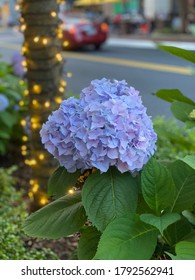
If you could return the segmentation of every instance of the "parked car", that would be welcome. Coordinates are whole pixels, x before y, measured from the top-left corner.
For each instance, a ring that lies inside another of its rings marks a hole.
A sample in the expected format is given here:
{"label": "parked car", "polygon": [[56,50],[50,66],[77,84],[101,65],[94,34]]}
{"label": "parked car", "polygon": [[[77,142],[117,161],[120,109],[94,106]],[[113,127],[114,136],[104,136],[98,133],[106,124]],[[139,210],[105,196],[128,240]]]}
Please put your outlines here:
{"label": "parked car", "polygon": [[89,45],[94,45],[95,49],[99,49],[106,40],[108,38],[109,28],[108,24],[101,22],[95,21],[88,19],[85,17],[77,16],[61,15],[59,16],[62,21],[61,30],[62,28],[63,34],[63,48],[66,49],[74,49]]}

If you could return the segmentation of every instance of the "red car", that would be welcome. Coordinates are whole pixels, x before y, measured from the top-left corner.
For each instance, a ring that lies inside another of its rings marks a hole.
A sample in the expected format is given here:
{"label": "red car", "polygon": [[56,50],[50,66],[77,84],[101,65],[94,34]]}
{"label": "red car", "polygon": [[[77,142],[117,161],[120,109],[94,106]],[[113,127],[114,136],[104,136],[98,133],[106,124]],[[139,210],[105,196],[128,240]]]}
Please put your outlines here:
{"label": "red car", "polygon": [[66,49],[73,49],[80,48],[87,45],[92,45],[96,48],[94,49],[99,49],[101,46],[106,40],[108,36],[109,28],[107,24],[93,21],[90,20],[82,17],[78,17],[70,16],[66,15],[68,16],[60,16],[60,20],[61,19],[63,23],[62,23],[61,27],[63,31],[63,48]]}

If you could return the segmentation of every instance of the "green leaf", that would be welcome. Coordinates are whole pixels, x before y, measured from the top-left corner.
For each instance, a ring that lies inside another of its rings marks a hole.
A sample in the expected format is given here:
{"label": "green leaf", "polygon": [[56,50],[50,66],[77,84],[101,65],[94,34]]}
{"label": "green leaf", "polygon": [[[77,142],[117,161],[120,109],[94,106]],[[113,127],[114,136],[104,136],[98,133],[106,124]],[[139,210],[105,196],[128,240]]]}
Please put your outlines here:
{"label": "green leaf", "polygon": [[95,227],[89,226],[90,227],[86,227],[81,230],[81,237],[78,244],[78,258],[81,260],[91,260],[95,256],[97,249],[97,248],[101,234]]}
{"label": "green leaf", "polygon": [[177,160],[169,166],[172,177],[176,187],[176,193],[174,198],[172,202],[172,205],[170,209],[171,212],[181,212],[188,209],[194,205],[195,201],[195,172],[192,168],[182,161],[178,160]]}
{"label": "green leaf", "polygon": [[82,194],[82,201],[87,214],[92,224],[96,226],[98,230],[103,231],[110,221],[111,221],[117,217],[123,216],[127,213],[135,212],[137,206],[137,202],[138,190],[136,184],[136,179],[132,177],[130,173],[128,172],[122,174],[115,168],[110,168],[107,172],[102,174],[98,171],[88,177],[84,184]]}
{"label": "green leaf", "polygon": [[193,105],[195,105],[195,102],[194,102],[190,99],[182,94],[178,89],[162,89],[158,91],[155,94],[155,95],[164,100],[173,103],[171,102],[178,101],[179,101]]}
{"label": "green leaf", "polygon": [[163,235],[163,231],[171,224],[174,223],[181,218],[179,214],[177,213],[165,213],[160,216],[156,216],[152,214],[142,214],[140,217],[140,219],[144,222],[154,226],[155,227],[160,231],[161,235]]}
{"label": "green leaf", "polygon": [[0,121],[2,121],[7,127],[11,128],[17,121],[16,116],[15,116],[12,114],[6,111],[2,111],[4,112],[0,112]]}
{"label": "green leaf", "polygon": [[185,238],[185,240],[183,240],[176,244],[175,250],[177,257],[188,260],[195,260],[195,231],[193,231],[190,235]]}
{"label": "green leaf", "polygon": [[195,63],[195,53],[191,51],[176,47],[172,46],[168,46],[158,45],[160,49],[161,49],[171,54],[184,59],[193,63]]}
{"label": "green leaf", "polygon": [[48,195],[51,196],[55,196],[58,198],[65,195],[72,186],[74,186],[77,180],[80,175],[80,173],[81,172],[77,171],[73,173],[68,173],[66,169],[63,167],[58,167],[55,171],[50,178],[48,182]]}
{"label": "green leaf", "polygon": [[9,128],[8,131],[0,131],[0,138],[5,139],[10,139],[11,137],[11,133],[9,132]]}
{"label": "green leaf", "polygon": [[186,156],[182,159],[180,160],[184,162],[193,169],[195,170],[195,155],[188,155]]}
{"label": "green leaf", "polygon": [[183,102],[178,101],[174,101],[171,105],[171,110],[174,116],[179,120],[185,122],[185,121],[189,121],[189,115],[193,110],[195,107],[195,105],[188,104]]}
{"label": "green leaf", "polygon": [[186,218],[182,217],[181,219],[170,225],[164,230],[163,234],[165,239],[171,247],[172,246],[176,246],[174,245],[183,239],[192,231],[192,227],[191,225]]}
{"label": "green leaf", "polygon": [[171,176],[166,167],[161,164],[156,160],[153,158],[151,158],[146,165],[143,170],[141,176],[141,181],[142,191],[144,199],[150,208],[158,215],[160,215],[161,211],[168,207],[173,200],[173,199],[175,192],[175,187],[172,179]]}
{"label": "green leaf", "polygon": [[86,217],[84,209],[81,203],[81,194],[82,193],[78,192],[73,193],[75,194],[67,195],[47,205],[31,215],[26,220],[23,227],[24,232],[28,235],[35,237],[52,239],[56,239],[67,236],[74,233],[80,229],[86,221]]}
{"label": "green leaf", "polygon": [[154,227],[144,223],[140,220],[138,215],[133,215],[133,214],[128,217],[124,217],[118,218],[109,224],[103,233],[99,243],[97,252],[94,258],[104,260],[145,260],[150,259],[156,247],[158,231]]}

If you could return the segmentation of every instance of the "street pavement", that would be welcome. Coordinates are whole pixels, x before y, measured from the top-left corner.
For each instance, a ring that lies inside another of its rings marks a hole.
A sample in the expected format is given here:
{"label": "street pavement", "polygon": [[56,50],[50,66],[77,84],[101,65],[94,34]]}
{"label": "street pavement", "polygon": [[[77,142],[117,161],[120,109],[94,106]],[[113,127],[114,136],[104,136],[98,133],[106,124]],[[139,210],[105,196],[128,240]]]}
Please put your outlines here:
{"label": "street pavement", "polygon": [[[169,35],[169,36],[162,34],[155,35],[147,34],[149,35],[143,34],[135,34],[123,35],[111,33],[109,36],[108,40],[106,41],[105,45],[111,46],[115,46],[132,48],[155,49],[157,48],[157,42],[166,45],[174,46],[186,49],[195,51],[195,36],[185,35],[172,35],[174,36]],[[13,28],[0,28],[0,45],[4,43],[5,42],[22,42],[23,40],[23,35],[19,32]]]}

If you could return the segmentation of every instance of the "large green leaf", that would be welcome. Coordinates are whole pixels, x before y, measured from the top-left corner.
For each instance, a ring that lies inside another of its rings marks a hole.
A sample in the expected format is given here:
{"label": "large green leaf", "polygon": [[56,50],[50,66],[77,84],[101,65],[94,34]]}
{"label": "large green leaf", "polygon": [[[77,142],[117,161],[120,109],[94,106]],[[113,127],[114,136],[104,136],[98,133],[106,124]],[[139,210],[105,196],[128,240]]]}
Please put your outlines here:
{"label": "large green leaf", "polygon": [[182,258],[180,259],[195,260],[195,231],[193,231],[190,235],[185,238],[185,240],[183,240],[177,243],[175,249],[175,250],[177,257]]}
{"label": "large green leaf", "polygon": [[28,235],[35,237],[53,239],[64,237],[74,233],[80,229],[86,221],[86,217],[84,209],[81,202],[81,192],[76,192],[71,195],[69,194],[47,205],[31,215],[26,220],[23,227],[24,232]]}
{"label": "large green leaf", "polygon": [[181,218],[179,214],[177,213],[165,213],[160,216],[156,216],[152,214],[142,214],[140,217],[140,219],[144,222],[154,226],[159,230],[162,235],[163,235],[163,231],[171,224],[175,222]]}
{"label": "large green leaf", "polygon": [[195,53],[191,51],[176,47],[172,46],[170,46],[158,45],[160,49],[161,49],[165,51],[170,53],[171,54],[184,59],[193,63],[195,63]]}
{"label": "large green leaf", "polygon": [[2,111],[4,112],[0,112],[0,121],[4,123],[7,127],[11,128],[17,121],[16,115],[15,117],[14,114],[6,111]]}
{"label": "large green leaf", "polygon": [[172,205],[170,209],[171,212],[182,212],[182,211],[190,208],[195,202],[195,172],[192,168],[182,161],[178,160],[176,161],[170,165],[170,171],[176,187],[176,194],[173,200]]}
{"label": "large green leaf", "polygon": [[163,234],[165,238],[165,239],[170,246],[176,246],[174,245],[183,239],[192,231],[192,227],[191,225],[186,218],[182,217],[181,219],[170,225],[164,230]]}
{"label": "large green leaf", "polygon": [[194,102],[190,99],[182,94],[178,89],[162,89],[158,91],[155,94],[155,95],[164,100],[173,103],[171,102],[178,101],[179,101],[193,105],[195,105],[195,102]]}
{"label": "large green leaf", "polygon": [[90,226],[82,229],[81,230],[81,237],[78,244],[78,258],[81,260],[88,260],[93,259],[94,255],[95,256],[97,249],[97,248],[101,234],[95,227]]}
{"label": "large green leaf", "polygon": [[186,156],[182,159],[181,160],[191,167],[191,168],[195,170],[195,155],[188,155]]}
{"label": "large green leaf", "polygon": [[174,116],[179,120],[185,122],[190,120],[189,115],[195,108],[195,105],[193,105],[186,103],[178,101],[174,101],[171,105],[171,110]]}
{"label": "large green leaf", "polygon": [[143,196],[146,202],[151,209],[158,215],[160,215],[161,211],[168,207],[173,200],[173,199],[175,192],[175,187],[171,176],[166,167],[161,164],[156,160],[152,157],[144,168],[141,175],[141,184]]}
{"label": "large green leaf", "polygon": [[137,206],[137,202],[138,190],[136,185],[136,181],[129,172],[121,174],[116,168],[110,168],[107,172],[102,174],[98,171],[88,177],[84,184],[82,194],[82,201],[87,214],[92,224],[96,226],[98,230],[103,231],[110,221],[118,217],[123,216],[127,213],[135,212]]}
{"label": "large green leaf", "polygon": [[124,217],[118,218],[109,224],[103,233],[99,243],[97,252],[94,258],[96,259],[109,260],[141,260],[150,259],[155,249],[157,241],[157,237],[158,233],[157,229],[150,225],[146,224],[140,220],[138,215],[133,215],[133,214],[128,217]]}
{"label": "large green leaf", "polygon": [[63,167],[58,167],[55,171],[50,178],[48,182],[48,195],[51,196],[55,196],[58,198],[65,195],[72,186],[74,186],[81,172],[77,171],[73,173],[68,173],[66,169]]}

